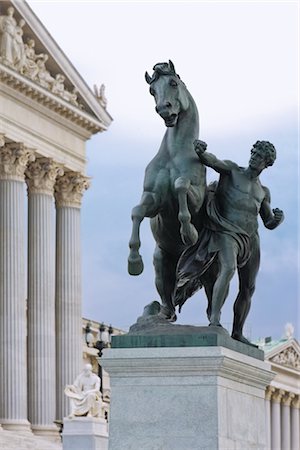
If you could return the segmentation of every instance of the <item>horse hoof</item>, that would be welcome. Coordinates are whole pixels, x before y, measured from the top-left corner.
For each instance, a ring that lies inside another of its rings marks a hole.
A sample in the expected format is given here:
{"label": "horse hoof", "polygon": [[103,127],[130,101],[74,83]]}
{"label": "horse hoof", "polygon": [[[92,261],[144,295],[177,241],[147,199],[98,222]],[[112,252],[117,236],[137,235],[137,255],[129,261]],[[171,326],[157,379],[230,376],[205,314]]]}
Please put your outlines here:
{"label": "horse hoof", "polygon": [[169,322],[176,322],[177,318],[175,311],[171,310],[170,309],[163,306],[162,305],[160,312],[158,313],[158,317],[165,320]]}
{"label": "horse hoof", "polygon": [[128,263],[128,272],[130,275],[137,276],[141,274],[143,272],[144,266],[143,262],[141,257],[140,256],[136,258],[130,258],[129,256]]}

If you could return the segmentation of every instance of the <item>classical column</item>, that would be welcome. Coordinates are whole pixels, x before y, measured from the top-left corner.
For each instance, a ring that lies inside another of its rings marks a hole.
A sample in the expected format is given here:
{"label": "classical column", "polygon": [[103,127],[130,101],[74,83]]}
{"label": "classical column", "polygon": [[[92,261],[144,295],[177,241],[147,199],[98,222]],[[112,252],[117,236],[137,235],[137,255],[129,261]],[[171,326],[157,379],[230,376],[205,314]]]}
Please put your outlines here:
{"label": "classical column", "polygon": [[63,169],[49,158],[38,158],[27,167],[26,174],[26,181],[28,188],[28,413],[34,434],[58,435],[58,429],[54,424],[56,408],[55,399],[56,394],[55,371],[55,243],[54,192],[54,185],[57,175],[63,175]]}
{"label": "classical column", "polygon": [[266,390],[265,397],[266,417],[266,432],[267,442],[266,440],[267,448],[268,450],[271,449],[271,400],[272,396],[275,391],[275,387],[271,386],[268,386]]}
{"label": "classical column", "polygon": [[280,389],[276,389],[272,396],[271,413],[271,449],[278,450],[281,448],[281,401],[283,394],[284,396],[285,391]]}
{"label": "classical column", "polygon": [[290,406],[292,401],[295,396],[295,394],[288,392],[287,391],[283,397],[282,396],[281,418],[281,448],[284,449],[290,449],[291,441],[291,433],[290,410]]}
{"label": "classical column", "polygon": [[300,446],[300,416],[299,412],[300,404],[300,397],[298,394],[293,400],[291,406],[291,449],[294,450],[299,450]]}
{"label": "classical column", "polygon": [[7,144],[0,148],[0,275],[0,405],[0,422],[5,429],[30,430],[30,425],[27,419],[27,373],[26,350],[26,294],[25,289],[24,234],[24,174],[28,161],[34,160],[34,154],[21,144]]}
{"label": "classical column", "polygon": [[57,396],[57,403],[56,416],[59,421],[69,414],[68,400],[64,394],[64,389],[67,384],[71,384],[82,369],[82,346],[81,323],[82,317],[81,274],[80,212],[82,195],[89,186],[88,178],[78,173],[67,172],[63,177],[59,178],[55,186],[56,212],[56,346]]}

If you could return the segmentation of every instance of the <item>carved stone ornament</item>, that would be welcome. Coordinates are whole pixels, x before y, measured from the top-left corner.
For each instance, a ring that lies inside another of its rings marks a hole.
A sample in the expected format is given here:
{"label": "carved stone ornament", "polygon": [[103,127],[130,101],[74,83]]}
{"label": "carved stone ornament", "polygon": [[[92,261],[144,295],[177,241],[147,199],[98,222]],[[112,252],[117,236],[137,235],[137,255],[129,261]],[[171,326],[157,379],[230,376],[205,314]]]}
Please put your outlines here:
{"label": "carved stone ornament", "polygon": [[31,194],[42,194],[53,195],[54,191],[54,185],[57,178],[63,176],[64,172],[62,166],[56,163],[52,159],[46,158],[37,158],[35,161],[30,163],[27,168],[25,173],[26,175],[26,181],[28,188],[28,192]]}
{"label": "carved stone ornament", "polygon": [[287,366],[300,371],[300,356],[292,347],[288,347],[288,348],[284,350],[270,359],[270,361],[284,366]]}
{"label": "carved stone ornament", "polygon": [[47,68],[46,63],[49,57],[46,53],[35,54],[35,41],[31,38],[24,42],[23,33],[23,29],[25,22],[22,18],[18,24],[14,17],[14,7],[9,7],[5,15],[0,15],[0,62],[12,68],[21,74],[36,82],[53,93],[74,105],[83,108],[78,102],[76,89],[74,88],[72,92],[68,91],[64,85],[65,77],[61,74],[51,74]]}
{"label": "carved stone ornament", "polygon": [[281,403],[282,397],[285,395],[285,391],[281,389],[276,389],[272,396],[272,401],[276,403]]}
{"label": "carved stone ornament", "polygon": [[268,386],[266,389],[265,395],[265,399],[270,401],[272,397],[272,396],[275,392],[275,390],[276,390],[274,386]]}
{"label": "carved stone ornament", "polygon": [[67,207],[65,206],[81,208],[81,203],[82,197],[84,192],[89,188],[90,184],[89,178],[82,175],[82,174],[74,172],[66,172],[63,176],[58,178],[55,185],[55,191],[56,207]]}
{"label": "carved stone ornament", "polygon": [[28,163],[29,163],[35,160],[35,155],[33,151],[26,148],[23,144],[15,143],[11,143],[5,145],[1,147],[0,152],[0,180],[9,180],[24,181],[24,174]]}
{"label": "carved stone ornament", "polygon": [[294,399],[292,401],[291,405],[294,409],[295,408],[299,409],[300,407],[300,395],[298,395],[300,394],[296,395]]}
{"label": "carved stone ornament", "polygon": [[105,95],[105,85],[103,84],[102,83],[99,89],[95,83],[94,88],[94,92],[97,99],[101,106],[105,109],[107,108],[107,99]]}
{"label": "carved stone ornament", "polygon": [[291,392],[286,392],[282,399],[282,404],[286,406],[290,406],[292,402],[292,401],[295,397],[295,394]]}

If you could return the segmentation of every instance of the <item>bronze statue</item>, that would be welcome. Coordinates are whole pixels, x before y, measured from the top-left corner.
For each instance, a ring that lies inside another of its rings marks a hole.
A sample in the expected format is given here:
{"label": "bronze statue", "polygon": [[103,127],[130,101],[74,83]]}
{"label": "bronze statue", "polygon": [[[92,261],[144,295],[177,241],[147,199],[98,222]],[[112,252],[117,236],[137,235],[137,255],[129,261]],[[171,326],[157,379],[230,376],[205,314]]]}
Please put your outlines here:
{"label": "bronze statue", "polygon": [[[267,167],[272,165],[277,157],[275,147],[267,141],[257,141],[252,148],[248,168],[243,168],[230,161],[221,161],[206,151],[206,144],[198,139],[199,123],[197,107],[191,95],[175,70],[173,62],[155,64],[152,77],[146,72],[145,76],[156,104],[156,112],[163,118],[167,129],[158,152],[146,168],[143,193],[140,203],[132,210],[132,231],[129,247],[128,270],[131,275],[139,275],[143,270],[143,263],[140,253],[140,224],[145,217],[149,217],[152,231],[156,244],[154,256],[155,282],[162,304],[156,316],[169,322],[176,322],[176,305],[180,307],[199,289],[204,287],[208,301],[207,314],[211,326],[221,327],[220,319],[222,307],[228,295],[230,281],[237,269],[239,278],[239,292],[234,305],[234,319],[232,337],[245,343],[249,343],[243,335],[243,327],[249,311],[259,265],[260,255],[258,228],[258,214],[266,227],[274,230],[284,219],[283,212],[278,209],[271,210],[269,190],[260,184],[259,175]],[[220,173],[219,181],[206,186],[206,165]]]}
{"label": "bronze statue", "polygon": [[204,284],[209,303],[207,313],[211,326],[220,326],[221,309],[228,295],[230,282],[237,268],[239,279],[239,291],[234,306],[234,320],[232,334],[233,338],[242,342],[249,343],[242,333],[244,324],[250,309],[251,299],[255,289],[255,280],[258,272],[260,260],[260,250],[257,218],[259,214],[266,228],[275,229],[284,219],[283,212],[278,208],[271,210],[269,189],[260,184],[259,175],[267,167],[273,165],[276,158],[276,151],[274,146],[266,141],[258,141],[253,145],[248,167],[244,168],[231,161],[222,161],[206,151],[207,144],[197,139],[194,144],[200,163],[212,168],[220,174],[219,181],[208,188],[204,206],[203,228],[200,234],[198,243],[185,251],[179,260],[177,285],[174,297],[174,305],[182,306],[185,301],[198,289]]}
{"label": "bronze statue", "polygon": [[128,270],[131,275],[139,275],[143,270],[143,263],[139,251],[141,243],[139,233],[141,221],[146,217],[150,217],[151,228],[156,242],[156,247],[154,255],[155,278],[156,286],[162,302],[160,316],[170,321],[176,321],[175,309],[172,301],[176,278],[176,268],[179,257],[187,245],[194,244],[198,238],[196,225],[205,194],[206,182],[206,170],[204,165],[200,163],[194,151],[193,142],[198,138],[199,124],[197,107],[191,95],[184,84],[176,73],[173,62],[159,63],[154,66],[154,73],[151,78],[147,72],[145,76],[156,104],[156,112],[163,118],[167,129],[158,152],[146,168],[143,193],[140,203],[132,211],[132,219],[133,223],[128,262]]}

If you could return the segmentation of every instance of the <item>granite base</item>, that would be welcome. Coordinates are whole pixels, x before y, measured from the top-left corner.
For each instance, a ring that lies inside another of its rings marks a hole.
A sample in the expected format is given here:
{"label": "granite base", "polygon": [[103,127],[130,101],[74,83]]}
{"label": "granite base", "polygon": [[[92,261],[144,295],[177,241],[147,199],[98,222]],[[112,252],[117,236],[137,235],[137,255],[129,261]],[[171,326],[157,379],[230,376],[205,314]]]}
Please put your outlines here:
{"label": "granite base", "polygon": [[101,360],[103,368],[109,373],[111,386],[110,430],[109,450],[236,450],[246,449],[266,450],[265,403],[265,389],[273,377],[269,364],[254,358],[221,346],[201,347],[182,347],[114,348],[104,350]]}

